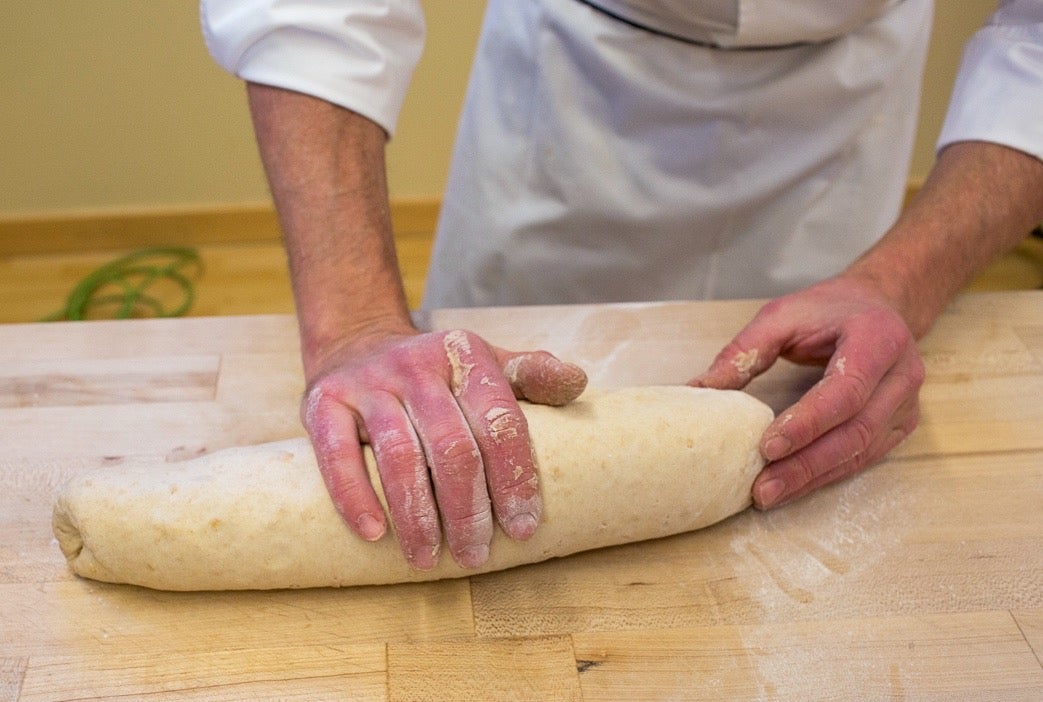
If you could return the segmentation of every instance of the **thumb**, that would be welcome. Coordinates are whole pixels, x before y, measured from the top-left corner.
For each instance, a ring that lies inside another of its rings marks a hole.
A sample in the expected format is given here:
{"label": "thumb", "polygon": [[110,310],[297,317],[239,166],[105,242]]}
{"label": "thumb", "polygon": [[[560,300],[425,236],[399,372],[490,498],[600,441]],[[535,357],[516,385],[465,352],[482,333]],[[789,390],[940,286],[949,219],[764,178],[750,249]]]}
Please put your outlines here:
{"label": "thumb", "polygon": [[565,405],[577,398],[583,391],[588,383],[586,373],[577,365],[563,361],[551,354],[543,351],[515,353],[496,349],[497,357],[516,397],[538,404],[557,406]]}

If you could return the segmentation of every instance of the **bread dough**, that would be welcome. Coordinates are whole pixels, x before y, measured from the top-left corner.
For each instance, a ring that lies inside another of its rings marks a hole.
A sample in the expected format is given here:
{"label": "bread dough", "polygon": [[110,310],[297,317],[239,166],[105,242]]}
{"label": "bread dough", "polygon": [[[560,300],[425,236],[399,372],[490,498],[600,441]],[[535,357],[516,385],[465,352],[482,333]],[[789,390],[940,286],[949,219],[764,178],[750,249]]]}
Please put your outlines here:
{"label": "bread dough", "polygon": [[742,392],[664,386],[590,391],[570,405],[557,408],[521,403],[527,418],[541,482],[543,510],[540,526],[529,541],[512,541],[497,529],[488,562],[477,570],[464,569],[454,563],[445,548],[437,568],[422,572],[409,567],[392,536],[371,544],[354,535],[338,516],[327,494],[308,440],[298,439],[222,450],[180,463],[107,467],[73,478],[60,493],[54,512],[53,529],[74,573],[89,578],[169,590],[271,589],[377,584],[459,577],[532,563],[585,550],[671,535],[705,527],[749,506],[752,481],[763,466],[757,443],[773,414],[766,405]]}

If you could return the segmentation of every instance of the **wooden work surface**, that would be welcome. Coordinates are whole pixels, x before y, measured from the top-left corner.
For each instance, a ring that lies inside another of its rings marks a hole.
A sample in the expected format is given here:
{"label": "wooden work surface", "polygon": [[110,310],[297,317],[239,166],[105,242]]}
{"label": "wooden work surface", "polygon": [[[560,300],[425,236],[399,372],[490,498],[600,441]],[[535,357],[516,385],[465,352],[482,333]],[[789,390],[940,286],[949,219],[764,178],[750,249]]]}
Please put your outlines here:
{"label": "wooden work surface", "polygon": [[[791,700],[956,699],[1043,700],[1043,292],[970,294],[958,300],[921,345],[929,375],[922,394],[923,418],[917,433],[875,469],[770,514],[751,510],[701,532],[605,550],[467,580],[339,590],[214,593],[169,593],[85,581],[70,575],[49,529],[52,498],[67,476],[132,456],[179,458],[218,448],[303,434],[296,418],[301,382],[294,320],[279,316],[0,326],[0,700],[134,699],[611,700],[736,699]],[[425,319],[434,328],[465,326],[508,348],[543,347],[586,366],[595,385],[680,383],[701,370],[758,306],[752,301],[438,312]],[[815,380],[814,372],[784,365],[756,382],[751,391],[779,409]]]}

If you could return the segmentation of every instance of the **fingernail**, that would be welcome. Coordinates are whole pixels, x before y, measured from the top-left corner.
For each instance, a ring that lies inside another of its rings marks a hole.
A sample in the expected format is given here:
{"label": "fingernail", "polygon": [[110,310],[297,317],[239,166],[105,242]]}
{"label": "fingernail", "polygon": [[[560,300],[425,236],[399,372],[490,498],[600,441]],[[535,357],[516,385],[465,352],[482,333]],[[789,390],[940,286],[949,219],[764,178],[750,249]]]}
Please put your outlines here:
{"label": "fingernail", "polygon": [[438,563],[439,548],[437,546],[429,551],[422,551],[418,554],[415,552],[408,552],[406,555],[407,559],[412,567],[418,570],[425,571],[432,570]]}
{"label": "fingernail", "polygon": [[384,533],[384,526],[377,518],[367,513],[360,516],[357,523],[359,533],[366,541],[375,541],[380,539]]}
{"label": "fingernail", "polygon": [[458,555],[457,561],[461,565],[468,568],[475,568],[485,563],[489,555],[489,549],[488,545],[481,544],[470,546],[462,550]]}
{"label": "fingernail", "polygon": [[764,457],[769,461],[773,461],[778,460],[789,454],[792,448],[792,443],[785,436],[777,435],[767,441],[764,447]]}
{"label": "fingernail", "polygon": [[525,540],[531,537],[534,533],[537,527],[537,521],[535,516],[530,513],[524,513],[515,516],[510,520],[507,530],[509,536],[514,539],[521,540]]}
{"label": "fingernail", "polygon": [[785,483],[780,479],[774,478],[761,483],[757,488],[757,502],[759,507],[764,508],[769,508],[774,506],[781,500],[786,488]]}

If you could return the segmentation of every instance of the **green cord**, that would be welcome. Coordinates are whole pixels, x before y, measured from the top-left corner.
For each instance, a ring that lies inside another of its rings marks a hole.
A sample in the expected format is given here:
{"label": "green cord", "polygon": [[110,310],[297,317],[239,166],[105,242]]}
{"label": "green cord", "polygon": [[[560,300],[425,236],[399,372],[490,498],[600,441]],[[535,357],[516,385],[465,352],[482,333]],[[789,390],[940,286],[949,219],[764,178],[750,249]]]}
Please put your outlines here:
{"label": "green cord", "polygon": [[[104,265],[90,273],[77,284],[70,293],[63,308],[40,321],[75,321],[87,319],[88,313],[103,306],[118,305],[113,318],[126,319],[138,314],[149,313],[157,317],[172,317],[184,315],[190,308],[195,296],[193,284],[181,270],[187,267],[195,267],[197,273],[201,266],[201,260],[196,250],[182,247],[158,247],[138,250]],[[162,280],[172,283],[181,290],[180,304],[172,309],[166,309],[158,298],[146,292],[151,285]],[[102,292],[115,286],[119,292]]]}

